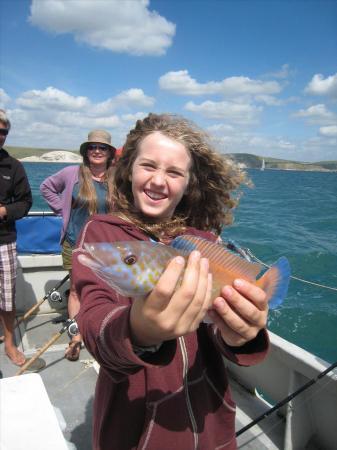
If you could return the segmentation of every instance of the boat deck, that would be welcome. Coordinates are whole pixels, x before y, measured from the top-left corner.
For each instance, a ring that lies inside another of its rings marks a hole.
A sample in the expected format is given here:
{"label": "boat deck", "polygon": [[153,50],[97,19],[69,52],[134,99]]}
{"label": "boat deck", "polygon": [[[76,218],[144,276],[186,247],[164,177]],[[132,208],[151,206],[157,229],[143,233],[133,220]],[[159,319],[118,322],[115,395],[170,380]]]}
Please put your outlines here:
{"label": "boat deck", "polygon": [[[65,439],[70,443],[69,447],[75,450],[91,450],[92,412],[93,395],[97,376],[97,365],[86,349],[82,349],[80,359],[76,362],[70,362],[64,358],[64,351],[69,340],[67,333],[63,333],[58,340],[43,353],[38,361],[45,365],[40,370],[28,370],[24,373],[38,372],[42,379],[52,405],[60,411],[59,420]],[[54,323],[54,320],[63,318],[58,312],[33,316],[25,324],[21,324],[16,330],[16,339],[27,358],[31,357],[54,335],[59,332],[62,327],[62,323]],[[267,449],[279,449],[283,448],[284,423],[282,418],[275,415],[266,419],[259,425],[254,427],[243,434],[238,438],[238,446],[242,449],[262,450]],[[232,379],[233,395],[238,405],[236,427],[237,431],[267,409],[266,404],[261,400],[251,394]],[[4,378],[14,376],[20,368],[11,363],[4,353],[4,346],[0,343],[0,369]],[[36,433],[39,429],[39,424],[35,423]],[[25,450],[33,450],[33,448],[25,447]],[[1,408],[7,408],[3,404]]]}

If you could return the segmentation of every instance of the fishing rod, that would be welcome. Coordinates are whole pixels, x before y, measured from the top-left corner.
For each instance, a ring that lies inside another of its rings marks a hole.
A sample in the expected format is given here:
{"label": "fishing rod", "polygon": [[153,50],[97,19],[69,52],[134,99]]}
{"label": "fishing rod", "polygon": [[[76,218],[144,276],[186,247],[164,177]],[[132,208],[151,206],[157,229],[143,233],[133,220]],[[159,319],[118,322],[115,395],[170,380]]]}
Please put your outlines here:
{"label": "fishing rod", "polygon": [[[61,295],[59,294],[58,290],[69,278],[69,274],[67,274],[55,287],[51,289],[46,293],[44,297],[35,304],[22,316],[18,319],[14,328],[15,329],[31,315],[37,310],[46,299],[50,298],[52,302],[62,301]],[[4,336],[0,336],[0,342],[4,341]]]}
{"label": "fishing rod", "polygon": [[41,304],[47,299],[50,298],[52,302],[62,301],[61,296],[58,291],[58,290],[69,278],[69,274],[67,274],[58,284],[47,292],[43,298],[39,301],[24,314],[17,322],[17,326],[27,319],[34,311],[38,309]]}
{"label": "fishing rod", "polygon": [[337,361],[328,367],[328,368],[321,372],[315,377],[311,379],[291,394],[263,413],[251,422],[242,428],[236,433],[236,438],[242,434],[255,425],[283,406],[297,396],[314,384],[320,379],[322,378],[330,372],[337,367]]}
{"label": "fishing rod", "polygon": [[75,318],[71,319],[67,319],[64,325],[59,332],[55,333],[41,349],[37,351],[35,355],[32,358],[28,359],[24,365],[20,367],[19,371],[14,375],[21,375],[48,349],[52,344],[58,340],[65,331],[69,331],[68,332],[69,337],[72,337],[78,334],[78,329],[77,324]]}

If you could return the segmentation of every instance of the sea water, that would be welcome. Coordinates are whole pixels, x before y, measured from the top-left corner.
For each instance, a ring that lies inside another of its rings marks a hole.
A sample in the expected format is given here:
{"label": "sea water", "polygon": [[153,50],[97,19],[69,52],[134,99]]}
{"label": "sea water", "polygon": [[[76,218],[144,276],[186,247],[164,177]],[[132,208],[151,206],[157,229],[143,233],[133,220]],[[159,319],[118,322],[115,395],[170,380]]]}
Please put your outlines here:
{"label": "sea water", "polygon": [[[266,170],[262,171],[250,170],[249,175],[254,184],[254,188],[244,188],[239,204],[234,213],[235,220],[232,226],[225,228],[222,234],[224,240],[233,239],[238,245],[251,250],[254,255],[266,264],[270,265],[280,256],[286,256],[289,260],[293,276],[321,285],[337,288],[337,173]],[[274,332],[331,363],[337,361],[337,291],[291,279],[288,295],[282,306],[276,310],[270,311],[268,327]],[[32,188],[34,201],[32,210],[38,211],[50,209],[39,194],[39,186],[43,179],[66,166],[60,163],[24,163],[25,168]]]}

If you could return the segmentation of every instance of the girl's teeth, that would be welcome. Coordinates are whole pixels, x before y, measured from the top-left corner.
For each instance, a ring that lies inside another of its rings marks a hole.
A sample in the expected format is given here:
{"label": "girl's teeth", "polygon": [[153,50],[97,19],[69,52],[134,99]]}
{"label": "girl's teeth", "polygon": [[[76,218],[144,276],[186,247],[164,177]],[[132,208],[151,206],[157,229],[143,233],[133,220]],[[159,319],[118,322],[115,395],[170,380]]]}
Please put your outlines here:
{"label": "girl's teeth", "polygon": [[165,197],[163,195],[151,192],[147,192],[147,195],[151,198],[155,200],[162,199]]}

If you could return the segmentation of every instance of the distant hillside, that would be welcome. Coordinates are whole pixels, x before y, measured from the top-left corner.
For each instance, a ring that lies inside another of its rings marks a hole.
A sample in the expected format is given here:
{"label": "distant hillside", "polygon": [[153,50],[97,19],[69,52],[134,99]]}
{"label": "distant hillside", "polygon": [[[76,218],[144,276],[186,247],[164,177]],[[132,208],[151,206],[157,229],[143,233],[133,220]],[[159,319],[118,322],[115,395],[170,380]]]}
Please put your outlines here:
{"label": "distant hillside", "polygon": [[228,156],[236,162],[242,165],[243,167],[248,168],[260,169],[262,166],[262,162],[264,158],[265,164],[265,169],[293,170],[306,171],[337,171],[337,161],[324,161],[312,163],[307,163],[303,162],[286,160],[274,158],[266,157],[262,157],[250,154],[242,153],[228,153]]}
{"label": "distant hillside", "polygon": [[43,154],[54,151],[68,151],[77,155],[79,154],[79,151],[72,151],[61,149],[40,148],[20,147],[9,146],[5,145],[5,147],[12,156],[18,159],[20,159],[33,156],[41,157]]}
{"label": "distant hillside", "polygon": [[[296,161],[292,161],[267,157],[262,157],[246,153],[228,153],[227,155],[236,162],[246,168],[261,169],[263,158],[265,162],[265,169],[295,170],[314,171],[337,171],[337,161],[321,161],[313,163],[308,163]],[[68,150],[60,149],[18,147],[6,146],[11,155],[18,159],[34,156],[41,157],[43,154],[54,151],[59,151],[68,152]],[[74,150],[69,152],[79,156],[79,151]]]}

